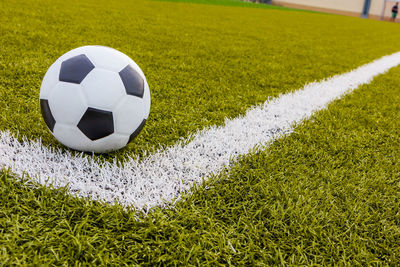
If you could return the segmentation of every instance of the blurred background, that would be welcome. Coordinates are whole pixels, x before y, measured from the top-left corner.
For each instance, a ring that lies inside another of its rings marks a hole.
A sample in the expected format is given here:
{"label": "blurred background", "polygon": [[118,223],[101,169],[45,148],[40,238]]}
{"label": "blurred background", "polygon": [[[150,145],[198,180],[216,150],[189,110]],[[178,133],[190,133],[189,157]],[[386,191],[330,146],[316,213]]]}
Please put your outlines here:
{"label": "blurred background", "polygon": [[281,0],[244,0],[247,1],[260,3],[267,4],[271,4],[295,8],[312,10],[316,11],[339,14],[367,18],[385,20],[390,20],[392,14],[391,11],[392,7],[399,1],[393,0]]}

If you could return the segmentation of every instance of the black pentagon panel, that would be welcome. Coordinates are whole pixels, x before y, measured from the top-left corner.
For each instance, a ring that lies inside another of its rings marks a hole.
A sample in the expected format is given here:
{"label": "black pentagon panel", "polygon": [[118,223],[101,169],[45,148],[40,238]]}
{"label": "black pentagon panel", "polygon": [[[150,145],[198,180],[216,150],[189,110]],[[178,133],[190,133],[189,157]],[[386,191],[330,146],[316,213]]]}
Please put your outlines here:
{"label": "black pentagon panel", "polygon": [[52,133],[56,122],[51,112],[48,102],[48,100],[40,99],[40,103],[41,111],[42,115],[47,126],[50,130]]}
{"label": "black pentagon panel", "polygon": [[112,112],[108,111],[101,110],[89,107],[84,114],[79,122],[77,126],[87,137],[93,141],[107,136],[113,133],[114,131],[113,115]]}
{"label": "black pentagon panel", "polygon": [[129,65],[119,72],[119,74],[123,83],[127,94],[130,95],[136,96],[142,98],[144,93],[144,82],[142,78],[137,71],[133,70],[135,69]]}
{"label": "black pentagon panel", "polygon": [[144,126],[146,121],[146,119],[143,119],[143,120],[137,129],[130,135],[128,143],[132,141],[140,132]]}
{"label": "black pentagon panel", "polygon": [[63,62],[62,62],[59,76],[59,80],[62,81],[72,83],[80,84],[90,71],[95,68],[95,67],[91,61],[84,54],[80,54],[82,55],[75,56]]}

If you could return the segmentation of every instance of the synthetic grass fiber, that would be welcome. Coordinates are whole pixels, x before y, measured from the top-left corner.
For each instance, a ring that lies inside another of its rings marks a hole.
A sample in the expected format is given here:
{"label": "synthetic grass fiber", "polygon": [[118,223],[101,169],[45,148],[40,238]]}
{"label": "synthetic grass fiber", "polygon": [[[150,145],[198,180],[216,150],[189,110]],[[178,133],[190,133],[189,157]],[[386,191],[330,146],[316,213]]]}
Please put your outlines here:
{"label": "synthetic grass fiber", "polygon": [[220,5],[227,6],[245,7],[256,8],[275,9],[288,10],[292,10],[308,12],[316,12],[314,11],[304,10],[285,7],[274,4],[263,4],[250,2],[246,2],[241,0],[153,0],[156,1],[177,2],[191,3],[198,4]]}
{"label": "synthetic grass fiber", "polygon": [[340,265],[399,264],[400,246],[398,242],[400,236],[399,197],[400,162],[398,152],[400,148],[400,118],[399,101],[400,66],[375,79],[371,84],[363,86],[352,94],[330,105],[328,109],[317,113],[312,119],[297,127],[294,133],[273,143],[267,150],[243,157],[232,169],[212,179],[200,187],[194,188],[191,195],[178,202],[170,209],[155,209],[143,217],[130,210],[124,210],[118,205],[111,206],[69,196],[65,191],[33,186],[28,180],[18,183],[10,173],[2,172],[0,182],[0,262],[7,264],[105,264],[131,264],[154,265],[158,264],[197,265],[244,265],[283,264],[288,265],[311,264]]}
{"label": "synthetic grass fiber", "polygon": [[131,155],[142,155],[144,150],[150,151],[175,142],[206,126],[222,124],[226,117],[234,117],[245,112],[249,108],[281,93],[300,88],[307,83],[347,71],[382,56],[395,52],[400,38],[400,29],[394,24],[332,15],[280,10],[148,1],[51,1],[25,1],[22,9],[20,0],[1,1],[0,16],[1,45],[0,60],[0,130],[8,129],[21,137],[26,136],[30,139],[42,139],[43,144],[61,147],[47,129],[41,117],[38,99],[40,84],[46,70],[60,55],[76,47],[91,44],[105,45],[118,49],[133,58],[144,71],[150,86],[152,101],[150,117],[138,138],[124,150],[111,154],[109,158],[116,156],[122,158],[126,152]]}

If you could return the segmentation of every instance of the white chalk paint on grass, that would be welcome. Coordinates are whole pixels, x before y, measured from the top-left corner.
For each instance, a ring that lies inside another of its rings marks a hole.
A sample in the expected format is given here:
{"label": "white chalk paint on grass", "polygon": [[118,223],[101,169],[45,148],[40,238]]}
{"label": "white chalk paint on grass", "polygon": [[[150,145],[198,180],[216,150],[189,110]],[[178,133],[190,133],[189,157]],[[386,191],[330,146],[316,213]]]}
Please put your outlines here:
{"label": "white chalk paint on grass", "polygon": [[266,144],[271,141],[286,133],[290,133],[294,124],[308,118],[315,112],[324,108],[332,101],[364,84],[368,83],[376,76],[385,72],[391,68],[400,64],[400,52],[381,58],[347,73],[335,76],[320,82],[311,83],[298,90],[291,93],[284,94],[261,105],[248,110],[245,115],[226,121],[224,125],[207,128],[192,135],[189,143],[179,142],[173,146],[155,153],[140,161],[129,158],[125,161],[124,166],[120,167],[115,163],[96,163],[94,156],[82,155],[73,156],[67,151],[49,149],[38,141],[25,140],[21,143],[8,132],[0,132],[0,166],[6,167],[19,176],[26,174],[33,180],[42,184],[51,184],[56,187],[68,186],[70,192],[76,195],[109,202],[117,201],[124,205],[130,205],[140,209],[161,205],[178,197],[187,190],[195,183],[201,183],[202,179],[219,172],[229,164],[231,160],[246,154],[257,146]]}

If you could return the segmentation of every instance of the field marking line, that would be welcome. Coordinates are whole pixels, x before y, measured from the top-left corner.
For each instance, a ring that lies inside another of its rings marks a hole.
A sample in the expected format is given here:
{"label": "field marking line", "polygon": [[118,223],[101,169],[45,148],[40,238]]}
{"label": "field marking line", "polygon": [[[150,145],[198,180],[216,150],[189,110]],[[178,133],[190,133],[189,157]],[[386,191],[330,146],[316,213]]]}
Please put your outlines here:
{"label": "field marking line", "polygon": [[331,102],[352,91],[361,85],[368,83],[376,76],[383,73],[400,64],[400,51],[391,55],[383,57],[344,74],[334,76],[325,80],[308,84],[296,91],[284,94],[276,98],[267,101],[262,105],[253,107],[247,111],[245,115],[232,119],[227,119],[223,126],[215,126],[201,130],[191,136],[191,141],[186,144],[179,142],[168,148],[156,152],[140,161],[131,158],[127,159],[122,167],[114,163],[96,163],[94,157],[81,154],[72,157],[70,152],[59,149],[49,149],[38,141],[30,141],[25,138],[21,143],[7,131],[0,132],[0,166],[10,169],[14,173],[19,176],[27,174],[35,181],[45,185],[51,184],[56,187],[68,186],[70,192],[75,195],[110,202],[117,201],[123,205],[130,205],[140,209],[161,205],[178,197],[185,192],[195,183],[201,183],[203,179],[222,170],[240,155],[245,155],[257,146],[264,145],[273,140],[293,131],[293,125],[309,117],[315,112],[325,108]]}

